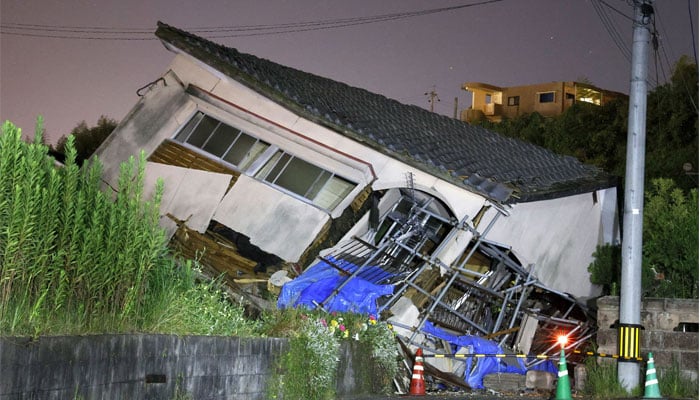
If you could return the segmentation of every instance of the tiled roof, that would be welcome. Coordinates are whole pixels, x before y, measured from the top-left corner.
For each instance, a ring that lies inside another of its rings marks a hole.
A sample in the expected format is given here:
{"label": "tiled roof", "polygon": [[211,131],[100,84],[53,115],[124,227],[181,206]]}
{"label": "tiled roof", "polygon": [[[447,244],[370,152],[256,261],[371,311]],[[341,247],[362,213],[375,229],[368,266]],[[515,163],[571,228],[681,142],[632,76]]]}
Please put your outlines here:
{"label": "tiled roof", "polygon": [[540,147],[410,105],[406,105],[370,91],[288,67],[238,51],[159,22],[156,34],[164,43],[176,47],[296,113],[431,174],[459,185],[495,201],[505,203],[525,202],[566,196],[614,186],[611,177],[595,167],[582,164],[572,157],[558,155]]}

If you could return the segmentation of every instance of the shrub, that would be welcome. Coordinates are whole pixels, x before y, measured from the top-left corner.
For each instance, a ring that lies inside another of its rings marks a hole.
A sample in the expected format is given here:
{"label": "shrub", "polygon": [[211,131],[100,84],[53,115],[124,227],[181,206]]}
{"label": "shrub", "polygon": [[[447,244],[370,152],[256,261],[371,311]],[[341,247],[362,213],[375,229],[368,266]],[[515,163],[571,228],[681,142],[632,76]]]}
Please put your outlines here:
{"label": "shrub", "polygon": [[281,394],[284,398],[325,399],[335,398],[335,377],[338,366],[339,345],[343,341],[357,341],[364,347],[371,350],[375,376],[369,377],[377,385],[369,385],[379,390],[388,391],[391,387],[391,383],[398,370],[397,358],[398,354],[393,332],[387,324],[365,315],[349,313],[334,313],[330,314],[302,309],[284,309],[266,315],[263,330],[268,336],[281,336],[290,338],[290,348],[281,361],[280,372],[270,390],[270,397],[275,398]]}

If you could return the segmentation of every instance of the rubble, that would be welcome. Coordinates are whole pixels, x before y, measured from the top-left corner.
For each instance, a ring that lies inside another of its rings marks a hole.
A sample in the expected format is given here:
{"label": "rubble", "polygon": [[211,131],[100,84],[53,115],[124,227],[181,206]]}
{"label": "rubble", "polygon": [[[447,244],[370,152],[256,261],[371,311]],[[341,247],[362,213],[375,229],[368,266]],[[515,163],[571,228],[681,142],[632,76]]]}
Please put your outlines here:
{"label": "rubble", "polygon": [[[557,371],[547,358],[557,355],[560,348],[555,339],[560,333],[568,336],[567,352],[584,344],[593,334],[595,325],[586,307],[571,296],[546,287],[531,275],[532,266],[524,266],[503,246],[486,239],[488,231],[499,215],[476,228],[465,223],[446,218],[430,205],[431,199],[418,199],[406,190],[378,226],[361,235],[348,238],[318,257],[318,262],[308,269],[317,271],[321,264],[335,277],[331,286],[315,287],[312,278],[304,288],[311,298],[282,292],[278,306],[285,307],[301,304],[330,311],[357,311],[345,301],[336,301],[347,296],[345,287],[370,287],[393,288],[374,297],[363,294],[362,299],[376,301],[376,316],[391,323],[398,338],[413,352],[420,347],[426,355],[426,363],[442,372],[458,376],[478,387],[486,374],[505,371],[523,373],[529,370]],[[448,265],[435,256],[442,245],[450,241],[458,230],[469,230],[472,235],[471,241],[456,261]],[[489,359],[495,365],[474,376],[477,366],[486,364]],[[296,279],[304,279],[305,273]]]}

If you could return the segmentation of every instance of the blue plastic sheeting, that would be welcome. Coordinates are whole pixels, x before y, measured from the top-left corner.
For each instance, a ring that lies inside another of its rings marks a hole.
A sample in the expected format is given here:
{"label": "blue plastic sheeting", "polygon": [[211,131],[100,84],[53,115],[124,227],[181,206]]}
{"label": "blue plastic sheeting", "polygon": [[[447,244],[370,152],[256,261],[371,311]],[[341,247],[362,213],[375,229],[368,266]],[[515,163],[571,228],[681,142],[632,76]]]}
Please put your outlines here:
{"label": "blue plastic sheeting", "polygon": [[[474,361],[473,357],[466,357],[465,381],[472,388],[479,389],[483,389],[483,379],[485,375],[489,374],[502,372],[507,373],[516,373],[524,375],[527,371],[522,359],[518,358],[518,366],[507,365],[501,358],[491,357],[485,357],[476,359],[476,365],[473,366]],[[422,329],[422,331],[428,334],[451,343],[455,352],[461,347],[465,347],[469,349],[469,353],[474,354],[504,354],[504,349],[495,342],[475,336],[468,335],[460,336],[455,336],[450,334],[426,321]],[[557,370],[552,362],[549,360],[531,369],[542,370],[556,374]]]}
{"label": "blue plastic sheeting", "polygon": [[[283,285],[278,301],[277,306],[281,309],[300,306],[312,309],[316,308],[316,304],[320,303],[330,296],[348,277],[324,261],[320,261],[307,269],[297,278]],[[366,277],[376,282],[392,277],[392,275],[375,266],[366,266],[361,269],[357,276],[353,277],[324,307],[327,312],[350,312],[371,315],[377,315],[377,306],[376,301],[379,297],[392,294],[394,289],[393,285],[379,285],[367,280]],[[327,260],[351,274],[360,267],[344,260],[337,260],[329,256]]]}

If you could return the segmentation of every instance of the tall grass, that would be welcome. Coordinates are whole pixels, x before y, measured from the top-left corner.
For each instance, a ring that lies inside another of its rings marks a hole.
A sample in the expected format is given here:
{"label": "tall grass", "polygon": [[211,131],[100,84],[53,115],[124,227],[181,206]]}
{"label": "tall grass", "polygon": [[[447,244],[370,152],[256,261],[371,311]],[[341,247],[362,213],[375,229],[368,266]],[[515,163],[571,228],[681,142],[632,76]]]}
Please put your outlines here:
{"label": "tall grass", "polygon": [[[617,369],[617,363],[607,360],[603,360],[599,363],[595,357],[591,357],[586,360],[586,366],[587,374],[585,384],[585,393],[594,399],[626,398],[630,396],[626,389],[618,382]],[[633,395],[637,396],[641,394],[640,388],[635,388]]]}
{"label": "tall grass", "polygon": [[[586,360],[587,376],[585,386],[585,393],[594,399],[626,398],[630,396],[640,397],[644,391],[644,377],[642,375],[641,386],[633,389],[631,394],[628,394],[625,388],[618,382],[617,363],[610,361],[603,361],[599,363],[595,358],[590,358]],[[698,398],[698,382],[683,376],[675,359],[671,367],[659,369],[657,365],[657,375],[659,379],[659,389],[664,398]]]}
{"label": "tall grass", "polygon": [[[235,328],[221,321],[240,311],[221,297],[220,292],[213,284],[200,285],[195,282],[190,264],[178,266],[169,253],[164,232],[158,225],[159,205],[164,185],[158,182],[153,199],[143,199],[145,156],[122,163],[117,194],[101,191],[101,164],[95,158],[81,168],[75,163],[76,151],[73,137],[67,138],[65,166],[57,168],[42,141],[42,127],[39,119],[33,144],[22,141],[20,130],[9,122],[3,123],[0,139],[0,334],[82,333],[97,332],[153,331],[158,327],[168,332],[230,333]],[[166,323],[174,314],[186,321],[177,325]],[[209,314],[192,310],[201,304],[208,304]],[[185,311],[199,318],[185,319]],[[243,323],[244,331],[253,325]]]}
{"label": "tall grass", "polygon": [[689,398],[698,399],[700,395],[700,391],[697,380],[693,380],[688,377],[684,376],[680,368],[678,361],[675,358],[671,366],[663,369],[659,369],[659,388],[662,395],[671,398]]}

